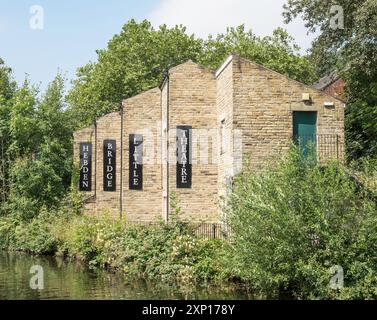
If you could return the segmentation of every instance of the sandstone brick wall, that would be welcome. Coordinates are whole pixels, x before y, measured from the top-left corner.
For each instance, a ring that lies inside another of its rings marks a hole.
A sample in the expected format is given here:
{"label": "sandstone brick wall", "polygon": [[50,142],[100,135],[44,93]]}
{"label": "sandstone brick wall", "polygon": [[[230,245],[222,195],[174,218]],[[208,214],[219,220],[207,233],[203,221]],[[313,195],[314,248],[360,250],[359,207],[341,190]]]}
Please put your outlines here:
{"label": "sandstone brick wall", "polygon": [[219,155],[218,162],[218,184],[219,214],[221,210],[221,207],[225,204],[223,200],[227,192],[227,188],[229,188],[229,179],[234,175],[233,170],[234,163],[233,158],[233,148],[234,150],[233,136],[233,64],[229,63],[217,78],[217,118]]}
{"label": "sandstone brick wall", "polygon": [[[161,218],[162,212],[162,188],[161,165],[161,92],[159,88],[155,88],[126,100],[123,102],[124,110],[124,144],[123,148],[124,152],[123,161],[123,179],[124,183],[123,188],[123,214],[126,219],[130,221],[149,221]],[[129,190],[129,134],[139,134],[143,135],[143,190]]]}
{"label": "sandstone brick wall", "polygon": [[[317,111],[317,135],[339,135],[339,145],[344,145],[344,103],[322,92],[300,83],[278,73],[239,57],[235,56],[233,60],[234,110],[234,129],[242,130],[243,163],[249,158],[252,167],[258,169],[265,167],[271,157],[279,155],[288,150],[290,140],[293,134],[293,111]],[[302,93],[309,93],[313,102],[309,106],[302,101]],[[324,102],[334,102],[334,108],[324,107]],[[331,154],[323,154],[327,158],[336,157],[336,151]],[[339,156],[343,157],[344,149],[338,150]],[[321,153],[321,146],[317,146]]]}
{"label": "sandstone brick wall", "polygon": [[[186,220],[195,221],[218,221],[218,211],[217,178],[218,174],[217,163],[213,163],[213,149],[216,145],[217,127],[216,82],[213,73],[207,69],[190,61],[171,69],[169,73],[169,126],[170,130],[169,145],[169,193],[174,192],[177,196],[177,200],[182,212],[182,218]],[[176,189],[176,141],[175,134],[177,125],[191,125],[193,129],[193,143],[192,189]],[[207,164],[203,152],[204,149],[208,149]],[[204,146],[208,137],[208,148]],[[213,140],[208,136],[214,136]]]}

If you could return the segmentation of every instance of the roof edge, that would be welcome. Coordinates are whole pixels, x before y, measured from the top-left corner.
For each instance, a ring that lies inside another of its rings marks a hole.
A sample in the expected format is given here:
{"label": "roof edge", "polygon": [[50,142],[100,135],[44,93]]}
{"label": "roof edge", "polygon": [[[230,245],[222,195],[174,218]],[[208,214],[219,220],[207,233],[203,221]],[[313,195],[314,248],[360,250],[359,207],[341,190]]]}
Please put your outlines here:
{"label": "roof edge", "polygon": [[122,106],[125,106],[126,102],[127,101],[131,100],[145,94],[150,93],[154,91],[158,91],[157,90],[161,91],[161,88],[158,86],[151,88],[141,92],[137,94],[127,98],[123,99],[121,103],[122,103]]}
{"label": "roof edge", "polygon": [[215,78],[217,78],[226,68],[232,61],[234,57],[234,55],[231,55],[227,57],[227,58],[220,67],[216,70],[215,74]]}

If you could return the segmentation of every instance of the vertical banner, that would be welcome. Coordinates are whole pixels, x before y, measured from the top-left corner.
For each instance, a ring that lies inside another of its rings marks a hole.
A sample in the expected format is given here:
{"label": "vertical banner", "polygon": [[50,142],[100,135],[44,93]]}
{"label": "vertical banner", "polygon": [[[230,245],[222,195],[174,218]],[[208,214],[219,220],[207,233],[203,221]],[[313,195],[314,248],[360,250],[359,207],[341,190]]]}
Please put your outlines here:
{"label": "vertical banner", "polygon": [[92,144],[88,142],[84,143],[80,143],[79,147],[80,149],[80,172],[79,187],[79,191],[82,191],[87,192],[91,191],[92,179]]}
{"label": "vertical banner", "polygon": [[143,186],[143,136],[139,134],[130,134],[129,137],[129,189],[134,190],[142,190]]}
{"label": "vertical banner", "polygon": [[112,192],[116,191],[116,140],[104,140],[103,145],[103,190],[107,192]]}
{"label": "vertical banner", "polygon": [[191,159],[192,153],[192,141],[191,137],[192,133],[192,126],[177,126],[177,155],[176,176],[177,188],[191,188],[192,182],[192,157]]}

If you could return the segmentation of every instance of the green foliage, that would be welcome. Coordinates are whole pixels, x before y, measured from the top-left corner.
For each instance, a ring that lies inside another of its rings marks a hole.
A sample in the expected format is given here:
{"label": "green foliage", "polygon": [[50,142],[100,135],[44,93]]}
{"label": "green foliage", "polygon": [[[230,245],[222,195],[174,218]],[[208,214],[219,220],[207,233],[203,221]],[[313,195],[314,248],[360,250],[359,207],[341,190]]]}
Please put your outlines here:
{"label": "green foliage", "polygon": [[[92,216],[82,216],[68,209],[46,210],[42,208],[39,214],[23,220],[16,213],[0,218],[0,247],[40,254],[52,253],[83,260],[92,267],[106,267],[118,270],[130,279],[139,277],[167,282],[195,283],[237,280],[244,282],[262,297],[293,297],[303,299],[358,299],[375,298],[377,275],[374,267],[377,262],[376,248],[377,204],[369,199],[369,194],[354,183],[343,166],[335,162],[322,165],[302,157],[299,151],[293,150],[290,155],[279,162],[272,163],[268,171],[258,174],[248,171],[236,177],[233,194],[229,197],[228,216],[232,234],[230,243],[218,240],[206,240],[193,236],[190,227],[176,219],[168,225],[161,222],[150,225],[133,225],[105,214],[99,218]],[[376,166],[372,159],[357,163],[352,170],[358,169],[358,176],[366,185],[369,177],[373,182]],[[343,266],[345,288],[338,290],[329,289],[330,268],[335,265]]]}
{"label": "green foliage", "polygon": [[21,218],[31,218],[38,213],[41,208],[45,205],[50,207],[58,204],[64,192],[64,190],[61,179],[54,170],[52,166],[45,162],[44,159],[33,160],[27,159],[21,159],[16,161],[11,170],[11,175],[12,185],[9,203],[9,210],[13,213],[19,213]]}
{"label": "green foliage", "polygon": [[204,42],[204,50],[200,57],[199,62],[212,69],[217,69],[226,58],[231,54],[238,54],[244,58],[263,65],[271,69],[286,75],[294,79],[310,85],[316,79],[316,75],[312,66],[307,57],[300,56],[299,52],[299,48],[292,37],[284,30],[279,28],[274,31],[272,36],[258,37],[250,31],[245,30],[245,26],[242,25],[236,28],[228,28],[227,34],[220,34],[215,37],[210,36],[208,40]]}
{"label": "green foliage", "polygon": [[41,99],[37,98],[38,93],[37,89],[30,86],[29,82],[25,81],[22,87],[15,90],[13,95],[9,101],[9,117],[6,121],[4,130],[8,140],[1,145],[2,172],[4,187],[2,211],[15,213],[22,219],[32,219],[44,207],[50,208],[57,205],[64,196],[71,180],[72,140],[72,129],[68,115],[65,110],[64,97],[64,80],[59,74],[50,85]]}
{"label": "green foliage", "polygon": [[[303,159],[298,151],[293,150],[290,155],[276,164],[270,166],[269,170],[260,174],[248,171],[236,178],[234,191],[229,200],[229,220],[234,234],[233,243],[233,272],[241,278],[250,282],[252,286],[266,296],[282,296],[288,294],[297,298],[376,298],[376,293],[371,285],[376,281],[377,274],[374,267],[377,259],[376,250],[373,240],[377,230],[377,206],[349,177],[345,169],[336,162],[323,166]],[[345,288],[339,291],[330,289],[330,268],[335,265],[343,266],[345,277]]]}
{"label": "green foliage", "polygon": [[16,88],[16,83],[13,81],[12,76],[12,72],[11,68],[7,67],[2,59],[0,57],[0,97],[4,98],[6,100],[11,99],[13,95]]}
{"label": "green foliage", "polygon": [[[311,83],[315,78],[315,72],[307,57],[300,56],[293,40],[284,30],[278,29],[269,37],[257,37],[242,26],[228,29],[226,33],[203,40],[187,34],[183,25],[170,29],[164,26],[154,30],[148,21],[137,23],[131,20],[110,40],[106,49],[97,51],[98,60],[79,69],[68,98],[69,108],[65,105],[64,80],[59,74],[40,98],[38,90],[26,81],[19,89],[11,78],[11,70],[0,59],[0,214],[9,213],[0,218],[0,247],[40,254],[53,253],[82,259],[94,267],[109,267],[120,270],[130,277],[143,277],[168,281],[192,282],[234,278],[250,282],[252,287],[266,296],[283,296],[287,294],[299,298],[375,298],[377,281],[376,266],[376,204],[368,198],[369,194],[355,184],[341,165],[333,162],[325,166],[305,160],[296,152],[260,176],[248,171],[236,179],[235,189],[229,200],[229,218],[234,236],[230,245],[220,241],[209,241],[194,237],[188,227],[179,220],[180,209],[174,197],[170,201],[174,214],[170,225],[158,224],[147,227],[127,224],[107,216],[99,218],[79,216],[83,198],[77,191],[78,168],[72,168],[72,129],[92,122],[94,118],[117,109],[121,100],[158,85],[166,69],[190,59],[213,69],[217,68],[229,54],[235,53],[305,83]],[[287,20],[302,12],[310,28],[321,26],[321,34],[314,47],[312,57],[320,73],[329,69],[319,67],[325,60],[343,67],[350,103],[347,112],[347,138],[351,158],[376,154],[376,92],[375,25],[375,1],[339,1],[345,6],[348,28],[332,33],[327,24],[327,7],[316,1],[288,1]],[[356,175],[364,185],[373,190],[377,181],[375,161],[370,159],[355,163]],[[345,288],[338,291],[329,290],[329,267],[340,264],[345,270]],[[69,189],[71,209],[58,207],[62,200],[66,199]]]}
{"label": "green foliage", "polygon": [[12,100],[12,104],[9,124],[10,128],[11,141],[10,152],[13,153],[15,158],[27,155],[35,155],[37,149],[38,143],[41,138],[38,124],[38,120],[36,116],[37,112],[36,110],[37,106],[37,96],[38,92],[35,87],[30,87],[29,81],[25,81],[22,87],[16,91]]}
{"label": "green foliage", "polygon": [[146,21],[139,23],[132,20],[122,27],[122,31],[109,41],[107,49],[97,51],[98,61],[94,63],[92,62],[79,69],[77,73],[77,79],[68,97],[77,119],[86,124],[91,123],[93,118],[117,109],[122,99],[130,97],[158,85],[164,73],[168,67],[181,63],[189,59],[196,59],[201,50],[201,41],[187,35],[183,26],[178,26],[172,29],[162,26],[156,30],[152,27],[150,22]]}
{"label": "green foliage", "polygon": [[[285,15],[287,23],[299,15],[303,17],[310,32],[319,29],[319,36],[315,39],[311,52],[311,59],[321,74],[327,74],[335,68],[346,82],[346,94],[348,102],[346,113],[347,151],[350,160],[365,156],[377,156],[377,124],[376,120],[377,110],[377,2],[373,0],[339,0],[334,3],[330,1],[325,2],[306,0],[289,0],[285,8]],[[343,8],[344,28],[333,29],[330,24],[331,19],[335,15],[330,13],[330,7],[335,4]]]}
{"label": "green foliage", "polygon": [[164,25],[155,30],[148,21],[137,23],[132,20],[123,26],[121,33],[116,35],[110,40],[106,49],[97,51],[98,59],[79,69],[71,91],[68,96],[72,114],[78,121],[77,126],[91,124],[94,118],[118,109],[122,99],[130,97],[160,84],[164,73],[167,69],[190,59],[212,69],[218,68],[228,55],[235,53],[255,61],[298,80],[308,83],[314,81],[315,75],[314,70],[306,58],[299,55],[298,48],[294,43],[292,38],[284,31],[280,29],[276,30],[272,37],[257,37],[251,31],[247,32],[243,26],[228,29],[227,33],[203,40],[187,34],[185,27],[179,26],[169,29]]}
{"label": "green foliage", "polygon": [[187,229],[183,228],[181,224],[173,224],[168,226],[161,224],[149,226],[128,225],[105,217],[100,219],[88,218],[79,219],[71,230],[68,242],[72,244],[67,251],[71,254],[79,255],[93,266],[106,266],[120,270],[130,277],[142,277],[150,279],[157,279],[166,281],[195,282],[199,280],[206,280],[213,279],[218,272],[215,254],[221,246],[220,243],[198,239],[191,235]]}
{"label": "green foliage", "polygon": [[18,215],[10,215],[0,218],[0,247],[9,249],[10,250],[16,250],[28,252],[35,254],[50,254],[55,252],[57,247],[57,243],[50,231],[51,225],[47,221],[54,218],[44,210],[39,216],[28,221],[20,221]]}
{"label": "green foliage", "polygon": [[16,85],[12,78],[12,70],[6,66],[0,58],[0,214],[4,213],[3,211],[3,207],[7,199],[9,191],[8,180],[9,182],[9,171],[10,159],[8,154],[8,150],[10,145],[10,124],[11,102],[16,89]]}
{"label": "green foliage", "polygon": [[4,248],[21,250],[37,254],[45,254],[54,253],[83,260],[93,267],[109,267],[120,271],[130,278],[139,277],[168,281],[178,281],[188,283],[213,280],[218,277],[223,267],[222,262],[219,258],[224,250],[224,244],[219,241],[211,241],[195,238],[185,226],[181,224],[165,225],[161,223],[149,226],[137,225],[130,225],[106,215],[99,218],[75,215],[71,211],[59,210],[48,214],[43,209],[41,214],[28,221],[20,221],[17,216],[11,215],[0,219],[0,246]]}
{"label": "green foliage", "polygon": [[377,99],[372,105],[362,101],[354,102],[347,105],[346,112],[346,127],[347,155],[350,161],[364,157],[376,157],[377,153]]}
{"label": "green foliage", "polygon": [[350,168],[351,168],[354,175],[364,186],[377,196],[377,158],[362,158],[354,161],[350,164]]}

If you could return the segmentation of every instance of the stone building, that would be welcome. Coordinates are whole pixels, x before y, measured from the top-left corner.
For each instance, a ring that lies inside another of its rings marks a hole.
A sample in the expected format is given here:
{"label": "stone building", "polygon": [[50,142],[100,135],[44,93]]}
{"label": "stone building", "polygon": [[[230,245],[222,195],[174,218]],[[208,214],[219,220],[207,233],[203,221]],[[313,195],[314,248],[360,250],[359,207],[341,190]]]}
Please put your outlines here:
{"label": "stone building", "polygon": [[315,83],[313,85],[314,88],[323,91],[328,94],[332,96],[337,98],[344,99],[345,93],[344,95],[345,89],[345,81],[334,71],[328,75],[322,78]]}
{"label": "stone building", "polygon": [[247,161],[254,170],[263,169],[270,158],[288,150],[293,137],[298,141],[306,143],[307,137],[314,143],[318,158],[326,160],[331,158],[342,159],[344,152],[344,102],[310,86],[305,85],[243,58],[233,55],[215,72],[190,61],[174,67],[167,72],[160,86],[123,101],[121,110],[98,118],[95,123],[74,133],[74,148],[75,158],[81,165],[79,189],[85,193],[85,213],[99,215],[107,211],[116,216],[120,216],[130,221],[152,221],[158,218],[168,219],[172,213],[171,196],[181,210],[181,218],[193,222],[218,222],[221,218],[221,201],[231,187],[232,177],[241,171]]}

